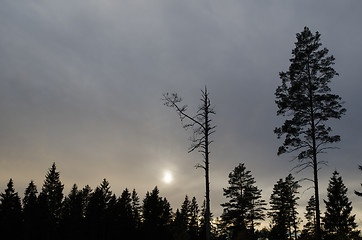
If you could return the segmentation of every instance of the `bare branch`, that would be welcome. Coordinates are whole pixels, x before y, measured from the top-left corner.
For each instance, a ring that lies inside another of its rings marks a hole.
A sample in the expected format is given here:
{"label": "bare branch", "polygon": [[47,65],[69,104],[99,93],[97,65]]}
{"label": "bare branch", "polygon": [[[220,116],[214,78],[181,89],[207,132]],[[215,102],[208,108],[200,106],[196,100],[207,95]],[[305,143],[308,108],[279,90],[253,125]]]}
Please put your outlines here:
{"label": "bare branch", "polygon": [[[314,189],[314,186],[312,186],[308,187],[308,188],[304,190],[302,194],[303,194],[307,191],[311,189]],[[314,181],[313,180],[313,182],[314,182]]]}
{"label": "bare branch", "polygon": [[302,182],[305,181],[309,181],[314,183],[314,180],[309,178],[303,178],[298,181]]}
{"label": "bare branch", "polygon": [[201,164],[197,164],[194,166],[196,169],[201,168],[205,170],[207,169],[202,165]]}
{"label": "bare branch", "polygon": [[[170,94],[168,93],[164,94],[163,93],[163,97],[164,105],[175,108],[176,111],[179,115],[182,122],[186,117],[188,119],[195,124],[199,125],[202,128],[204,128],[203,124],[187,114],[186,115],[187,105],[185,105],[181,107],[177,105],[178,103],[182,101],[182,98],[178,97],[176,93],[172,93],[170,98]],[[190,124],[185,124],[188,125]]]}

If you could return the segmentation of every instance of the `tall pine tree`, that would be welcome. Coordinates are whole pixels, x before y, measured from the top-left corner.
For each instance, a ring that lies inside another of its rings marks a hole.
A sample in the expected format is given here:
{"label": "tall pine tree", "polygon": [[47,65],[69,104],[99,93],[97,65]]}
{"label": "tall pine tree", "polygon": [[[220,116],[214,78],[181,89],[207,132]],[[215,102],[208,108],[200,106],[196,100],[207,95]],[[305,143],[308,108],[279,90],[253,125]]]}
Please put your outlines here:
{"label": "tall pine tree", "polygon": [[279,147],[278,154],[289,153],[296,152],[299,162],[296,167],[300,170],[311,168],[313,172],[313,178],[311,179],[314,183],[316,207],[316,239],[321,240],[319,198],[318,172],[320,164],[324,162],[316,158],[319,154],[332,147],[329,145],[340,141],[340,136],[331,134],[332,129],[325,123],[330,119],[339,119],[345,113],[346,109],[342,107],[341,97],[332,93],[329,84],[332,78],[338,74],[332,67],[335,60],[333,56],[328,56],[328,49],[322,48],[321,50],[320,35],[317,31],[314,35],[306,26],[303,31],[297,35],[297,41],[292,52],[293,57],[290,60],[291,64],[287,72],[281,72],[280,76],[282,83],[276,90],[276,103],[278,107],[277,115],[281,115],[287,118],[282,126],[274,130],[279,139],[285,134],[283,145]]}
{"label": "tall pine tree", "polygon": [[342,178],[337,171],[334,171],[329,183],[327,190],[327,200],[323,200],[326,206],[326,210],[324,218],[323,217],[324,228],[326,235],[326,239],[340,240],[347,239],[357,239],[359,233],[356,229],[357,225],[355,222],[355,215],[352,215],[352,206],[347,196],[348,189],[344,184]]}

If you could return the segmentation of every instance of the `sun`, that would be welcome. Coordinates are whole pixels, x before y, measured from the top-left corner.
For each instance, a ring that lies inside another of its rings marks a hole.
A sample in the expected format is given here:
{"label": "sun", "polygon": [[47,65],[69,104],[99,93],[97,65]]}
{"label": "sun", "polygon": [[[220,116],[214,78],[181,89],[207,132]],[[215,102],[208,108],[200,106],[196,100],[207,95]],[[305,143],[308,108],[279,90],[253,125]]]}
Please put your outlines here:
{"label": "sun", "polygon": [[165,172],[163,178],[163,182],[167,184],[169,184],[173,181],[173,177],[171,173],[169,172]]}

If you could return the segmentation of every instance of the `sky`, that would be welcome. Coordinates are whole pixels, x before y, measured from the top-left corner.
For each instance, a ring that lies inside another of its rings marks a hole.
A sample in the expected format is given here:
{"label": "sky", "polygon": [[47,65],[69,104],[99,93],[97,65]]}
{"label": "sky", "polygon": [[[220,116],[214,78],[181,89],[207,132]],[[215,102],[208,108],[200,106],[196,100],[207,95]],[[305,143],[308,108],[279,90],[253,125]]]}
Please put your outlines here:
{"label": "sky", "polygon": [[[362,49],[361,13],[362,2],[357,0],[300,1],[208,0],[74,0],[70,1],[24,0],[1,0],[0,5],[0,189],[2,193],[11,177],[20,197],[32,179],[40,191],[46,173],[54,161],[67,195],[75,182],[80,189],[88,184],[94,189],[105,177],[118,197],[125,188],[136,189],[141,199],[157,185],[161,195],[169,200],[174,211],[181,206],[186,194],[190,197],[195,196],[201,206],[204,196],[204,171],[193,167],[203,160],[198,152],[188,153],[190,132],[184,130],[175,111],[163,105],[162,95],[167,92],[177,92],[189,107],[189,113],[194,114],[200,104],[201,90],[207,86],[215,113],[212,120],[217,127],[210,148],[211,210],[216,217],[223,213],[220,204],[226,202],[223,191],[228,185],[228,174],[240,163],[244,163],[255,179],[264,199],[268,202],[275,182],[291,173],[298,179],[312,176],[310,169],[298,174],[293,169],[296,163],[291,161],[292,155],[277,156],[277,149],[282,142],[272,131],[285,121],[276,115],[275,90],[280,83],[279,72],[288,70],[297,34],[307,25],[313,32],[320,31],[322,43],[336,59],[334,67],[339,74],[331,83],[332,92],[342,97],[347,113],[341,119],[328,122],[334,133],[341,136],[341,142],[334,146],[339,147],[319,157],[329,163],[320,170],[320,198],[326,200],[326,188],[333,171],[339,171],[348,190],[357,222],[362,229],[362,199],[353,194],[354,190],[361,191],[362,173],[357,166],[362,164],[361,104],[362,100],[361,61]],[[307,201],[313,193],[308,182],[303,182],[300,191],[299,211],[302,218]],[[325,209],[321,199],[322,213]]]}

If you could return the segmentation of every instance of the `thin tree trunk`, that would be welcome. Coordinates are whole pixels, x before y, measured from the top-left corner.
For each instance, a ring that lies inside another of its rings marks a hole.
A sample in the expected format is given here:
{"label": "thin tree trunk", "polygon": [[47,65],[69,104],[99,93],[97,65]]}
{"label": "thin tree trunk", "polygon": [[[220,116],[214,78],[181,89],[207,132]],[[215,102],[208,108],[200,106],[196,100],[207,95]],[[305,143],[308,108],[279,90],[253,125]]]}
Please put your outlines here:
{"label": "thin tree trunk", "polygon": [[297,224],[295,210],[294,208],[292,209],[293,215],[293,221],[294,235],[294,239],[297,240]]}
{"label": "thin tree trunk", "polygon": [[206,209],[205,218],[206,236],[206,240],[210,240],[210,198],[209,181],[209,166],[208,157],[206,157],[205,177],[206,185]]}
{"label": "thin tree trunk", "polygon": [[289,218],[288,223],[289,236],[289,240],[292,240],[292,233],[290,220]]}
{"label": "thin tree trunk", "polygon": [[[206,235],[206,240],[210,240],[210,200],[209,179],[209,152],[208,147],[209,141],[208,136],[209,138],[209,131],[208,112],[208,107],[205,107],[205,150],[205,174],[206,194],[206,205],[205,222],[206,232],[205,237]],[[208,99],[206,94],[204,106],[207,106],[207,103]],[[205,93],[207,94],[206,90],[205,88]]]}

